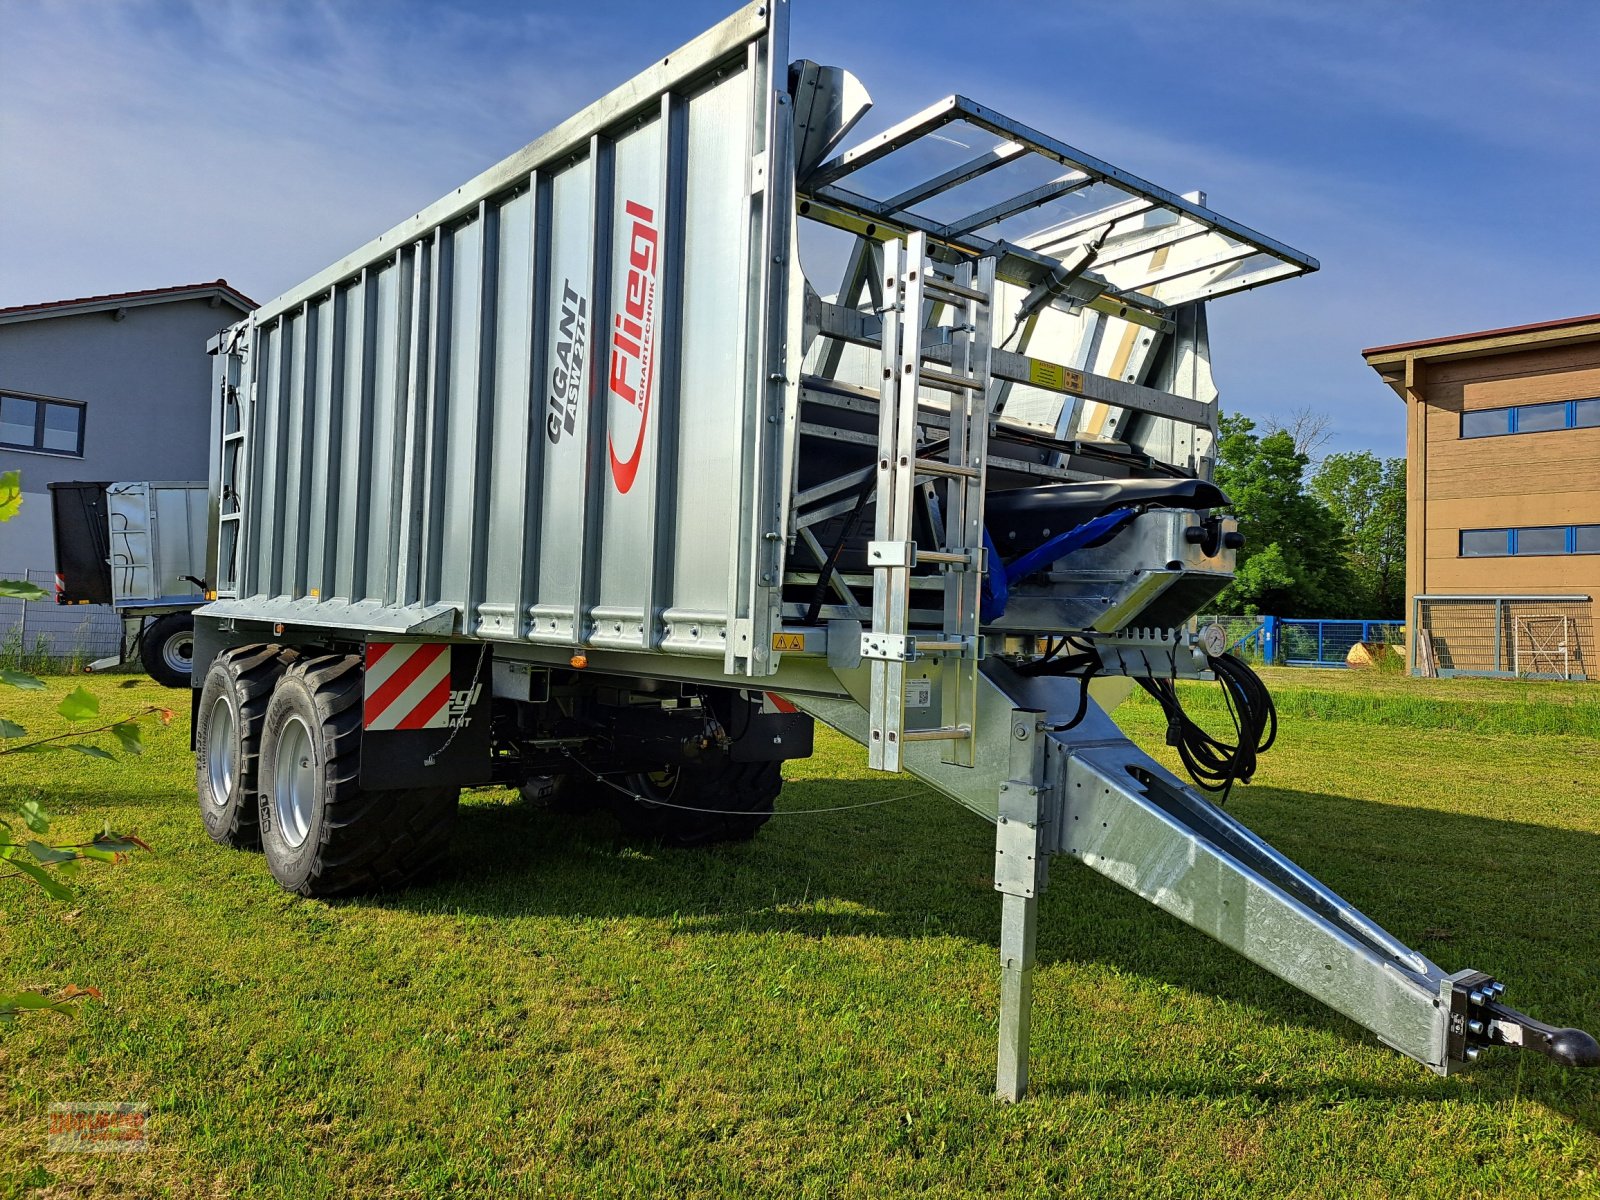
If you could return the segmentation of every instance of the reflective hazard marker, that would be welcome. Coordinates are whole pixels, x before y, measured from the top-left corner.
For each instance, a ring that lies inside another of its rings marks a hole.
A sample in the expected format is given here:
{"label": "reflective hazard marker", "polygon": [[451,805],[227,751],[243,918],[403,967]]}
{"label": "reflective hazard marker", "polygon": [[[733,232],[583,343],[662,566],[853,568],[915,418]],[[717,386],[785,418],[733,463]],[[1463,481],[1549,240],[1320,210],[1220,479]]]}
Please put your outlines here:
{"label": "reflective hazard marker", "polygon": [[410,730],[447,728],[449,723],[450,677],[451,656],[449,645],[441,644],[373,643],[367,643],[365,659],[365,700],[363,712],[363,727],[368,730]]}

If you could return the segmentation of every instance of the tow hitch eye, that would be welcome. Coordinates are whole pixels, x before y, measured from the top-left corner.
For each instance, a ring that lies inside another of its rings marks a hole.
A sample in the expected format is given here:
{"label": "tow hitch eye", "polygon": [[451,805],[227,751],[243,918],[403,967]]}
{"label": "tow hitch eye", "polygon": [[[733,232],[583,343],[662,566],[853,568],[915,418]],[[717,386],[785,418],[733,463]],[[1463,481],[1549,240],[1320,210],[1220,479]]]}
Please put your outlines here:
{"label": "tow hitch eye", "polygon": [[1449,977],[1444,984],[1447,994],[1440,998],[1450,1006],[1447,1059],[1457,1063],[1474,1063],[1484,1047],[1501,1045],[1533,1050],[1568,1068],[1600,1068],[1600,1045],[1591,1034],[1575,1028],[1554,1028],[1500,1002],[1506,986],[1480,972],[1468,971]]}

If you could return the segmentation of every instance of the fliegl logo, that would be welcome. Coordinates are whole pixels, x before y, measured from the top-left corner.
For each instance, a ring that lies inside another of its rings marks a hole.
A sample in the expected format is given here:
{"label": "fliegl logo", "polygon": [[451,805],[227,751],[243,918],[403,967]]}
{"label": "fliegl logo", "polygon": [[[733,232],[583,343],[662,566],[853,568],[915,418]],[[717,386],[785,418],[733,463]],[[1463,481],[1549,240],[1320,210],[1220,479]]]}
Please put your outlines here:
{"label": "fliegl logo", "polygon": [[447,706],[448,725],[452,728],[465,727],[471,723],[470,713],[481,693],[482,685],[475,682],[469,689],[450,690]]}
{"label": "fliegl logo", "polygon": [[631,200],[625,206],[624,215],[630,222],[627,280],[622,310],[615,315],[609,368],[610,418],[608,445],[611,475],[620,493],[629,492],[638,472],[649,412],[653,367],[655,295],[658,260],[658,237],[653,210]]}

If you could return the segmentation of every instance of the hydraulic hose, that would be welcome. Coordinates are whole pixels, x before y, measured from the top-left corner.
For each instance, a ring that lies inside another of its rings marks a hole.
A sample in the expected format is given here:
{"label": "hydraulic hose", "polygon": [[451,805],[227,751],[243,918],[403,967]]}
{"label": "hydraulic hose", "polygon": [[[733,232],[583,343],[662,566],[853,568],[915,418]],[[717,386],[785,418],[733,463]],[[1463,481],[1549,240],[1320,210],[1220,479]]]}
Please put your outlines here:
{"label": "hydraulic hose", "polygon": [[1231,744],[1207,733],[1183,711],[1173,680],[1139,678],[1138,683],[1158,701],[1167,719],[1167,743],[1176,749],[1185,768],[1197,785],[1208,791],[1221,793],[1219,803],[1225,804],[1235,782],[1249,782],[1255,773],[1258,756],[1272,746],[1277,734],[1277,715],[1267,687],[1247,664],[1231,654],[1208,656],[1209,665],[1222,689],[1237,740]]}

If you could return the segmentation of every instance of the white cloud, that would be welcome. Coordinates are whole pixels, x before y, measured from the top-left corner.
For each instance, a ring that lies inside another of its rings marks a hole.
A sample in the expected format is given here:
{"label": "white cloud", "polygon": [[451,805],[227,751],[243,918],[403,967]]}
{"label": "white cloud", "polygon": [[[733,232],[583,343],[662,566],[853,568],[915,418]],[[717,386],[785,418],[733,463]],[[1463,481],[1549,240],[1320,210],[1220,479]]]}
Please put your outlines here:
{"label": "white cloud", "polygon": [[[1600,4],[1523,5],[1512,22],[1499,5],[1284,4],[1279,0],[1221,0],[1203,5],[993,3],[975,26],[970,3],[932,0],[887,9],[864,30],[857,7],[834,0],[796,0],[794,52],[854,69],[880,101],[863,134],[957,89],[1172,189],[1204,188],[1218,210],[1321,258],[1321,274],[1217,303],[1211,319],[1224,403],[1257,414],[1309,404],[1334,413],[1340,443],[1400,451],[1399,407],[1358,358],[1364,345],[1596,310],[1592,209],[1600,172],[1586,148],[1600,117],[1600,82],[1583,59],[1600,28]],[[0,305],[226,276],[263,301],[315,272],[521,145],[713,21],[733,1],[589,6],[167,0],[0,0]]]}

